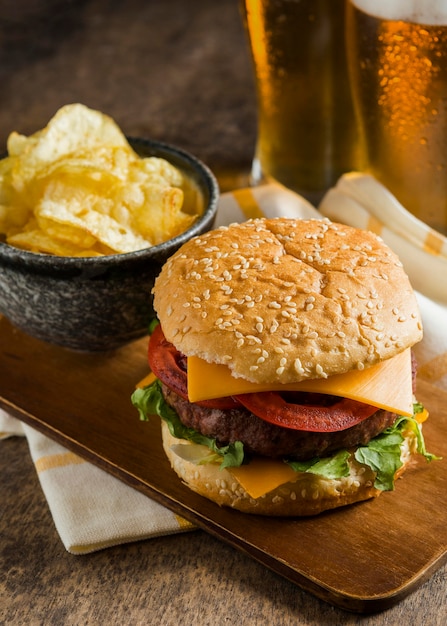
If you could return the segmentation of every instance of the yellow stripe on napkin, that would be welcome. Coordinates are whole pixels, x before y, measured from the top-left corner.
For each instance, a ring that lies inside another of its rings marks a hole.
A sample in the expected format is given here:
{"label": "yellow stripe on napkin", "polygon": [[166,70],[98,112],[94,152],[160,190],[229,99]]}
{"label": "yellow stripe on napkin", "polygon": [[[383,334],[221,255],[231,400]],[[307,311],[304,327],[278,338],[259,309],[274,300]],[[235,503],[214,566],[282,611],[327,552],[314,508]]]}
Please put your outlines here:
{"label": "yellow stripe on napkin", "polygon": [[381,221],[376,218],[375,216],[369,215],[366,230],[368,230],[379,236],[381,235],[383,229],[383,225]]}
{"label": "yellow stripe on napkin", "polygon": [[64,467],[69,465],[80,464],[87,462],[77,455],[71,452],[66,452],[66,453],[44,456],[40,458],[35,460],[35,466],[38,473],[51,469],[59,467]]}
{"label": "yellow stripe on napkin", "polygon": [[232,193],[242,211],[247,219],[258,218],[266,217],[265,216],[258,204],[253,194],[252,190],[248,188],[236,190]]}
{"label": "yellow stripe on napkin", "polygon": [[427,233],[423,246],[423,249],[427,252],[436,255],[440,255],[442,251],[444,241],[444,237],[435,231],[431,230]]}

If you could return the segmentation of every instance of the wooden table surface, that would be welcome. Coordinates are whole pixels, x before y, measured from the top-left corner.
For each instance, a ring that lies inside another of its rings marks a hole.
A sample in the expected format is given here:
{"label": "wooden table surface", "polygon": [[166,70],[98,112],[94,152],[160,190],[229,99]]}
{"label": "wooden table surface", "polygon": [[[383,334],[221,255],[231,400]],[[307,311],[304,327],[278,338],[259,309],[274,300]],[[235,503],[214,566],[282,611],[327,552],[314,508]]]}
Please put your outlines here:
{"label": "wooden table surface", "polygon": [[[0,142],[3,146],[12,129],[28,134],[44,126],[60,105],[79,101],[110,114],[128,135],[141,135],[175,143],[195,153],[214,169],[224,190],[245,183],[255,139],[255,99],[248,57],[236,0],[133,0],[123,3],[112,0],[17,0],[0,4]],[[306,593],[249,558],[200,530],[116,547],[85,556],[72,556],[65,551],[57,534],[24,439],[13,438],[0,443],[0,625],[116,624],[122,626],[151,624],[205,626],[239,624],[264,625],[366,624],[370,626],[418,625],[441,626],[447,622],[447,566],[440,569],[423,586],[390,610],[370,616],[358,616],[336,609]]]}

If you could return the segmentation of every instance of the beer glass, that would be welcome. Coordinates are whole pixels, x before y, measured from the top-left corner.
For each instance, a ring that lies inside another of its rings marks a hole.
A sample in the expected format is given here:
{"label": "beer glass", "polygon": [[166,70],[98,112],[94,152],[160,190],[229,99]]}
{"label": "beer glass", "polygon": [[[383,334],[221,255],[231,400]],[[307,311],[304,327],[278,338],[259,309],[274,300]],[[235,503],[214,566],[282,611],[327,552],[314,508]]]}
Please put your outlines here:
{"label": "beer glass", "polygon": [[252,172],[253,183],[258,183],[272,178],[303,195],[312,202],[317,203],[326,190],[333,185],[343,172],[361,168],[360,157],[347,71],[344,31],[345,0],[244,0],[241,5],[254,65],[258,102],[258,136]]}
{"label": "beer glass", "polygon": [[439,232],[447,235],[447,6],[444,0],[347,0],[347,46],[354,101],[367,161],[367,169],[394,194],[407,210]]}

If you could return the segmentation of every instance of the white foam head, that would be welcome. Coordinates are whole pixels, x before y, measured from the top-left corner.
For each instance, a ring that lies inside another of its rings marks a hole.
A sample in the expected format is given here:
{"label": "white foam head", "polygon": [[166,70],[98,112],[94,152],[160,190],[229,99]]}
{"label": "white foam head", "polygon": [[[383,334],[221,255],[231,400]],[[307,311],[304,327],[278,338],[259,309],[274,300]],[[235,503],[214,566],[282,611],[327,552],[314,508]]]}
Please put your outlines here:
{"label": "white foam head", "polygon": [[447,25],[447,0],[351,0],[352,4],[370,15],[390,20],[401,20],[420,24],[433,25]]}

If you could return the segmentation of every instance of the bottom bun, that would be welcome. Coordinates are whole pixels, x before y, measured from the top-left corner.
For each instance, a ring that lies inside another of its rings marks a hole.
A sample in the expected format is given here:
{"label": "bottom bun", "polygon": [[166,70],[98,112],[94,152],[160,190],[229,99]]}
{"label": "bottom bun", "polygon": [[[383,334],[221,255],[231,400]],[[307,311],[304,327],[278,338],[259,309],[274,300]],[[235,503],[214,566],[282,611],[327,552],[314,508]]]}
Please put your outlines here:
{"label": "bottom bun", "polygon": [[[162,435],[163,447],[173,469],[190,489],[222,506],[227,506],[245,513],[273,516],[312,516],[328,510],[344,506],[379,496],[382,492],[374,486],[375,473],[367,466],[359,463],[351,456],[350,463],[351,470],[349,476],[338,479],[328,479],[311,473],[297,473],[295,481],[285,483],[264,495],[254,500],[227,469],[221,469],[218,464],[211,463],[199,465],[185,458],[188,454],[177,455],[178,446],[198,446],[172,436],[166,423],[162,419]],[[415,437],[410,431],[402,445],[401,459],[403,463],[396,476],[400,476],[409,464],[415,444]]]}

